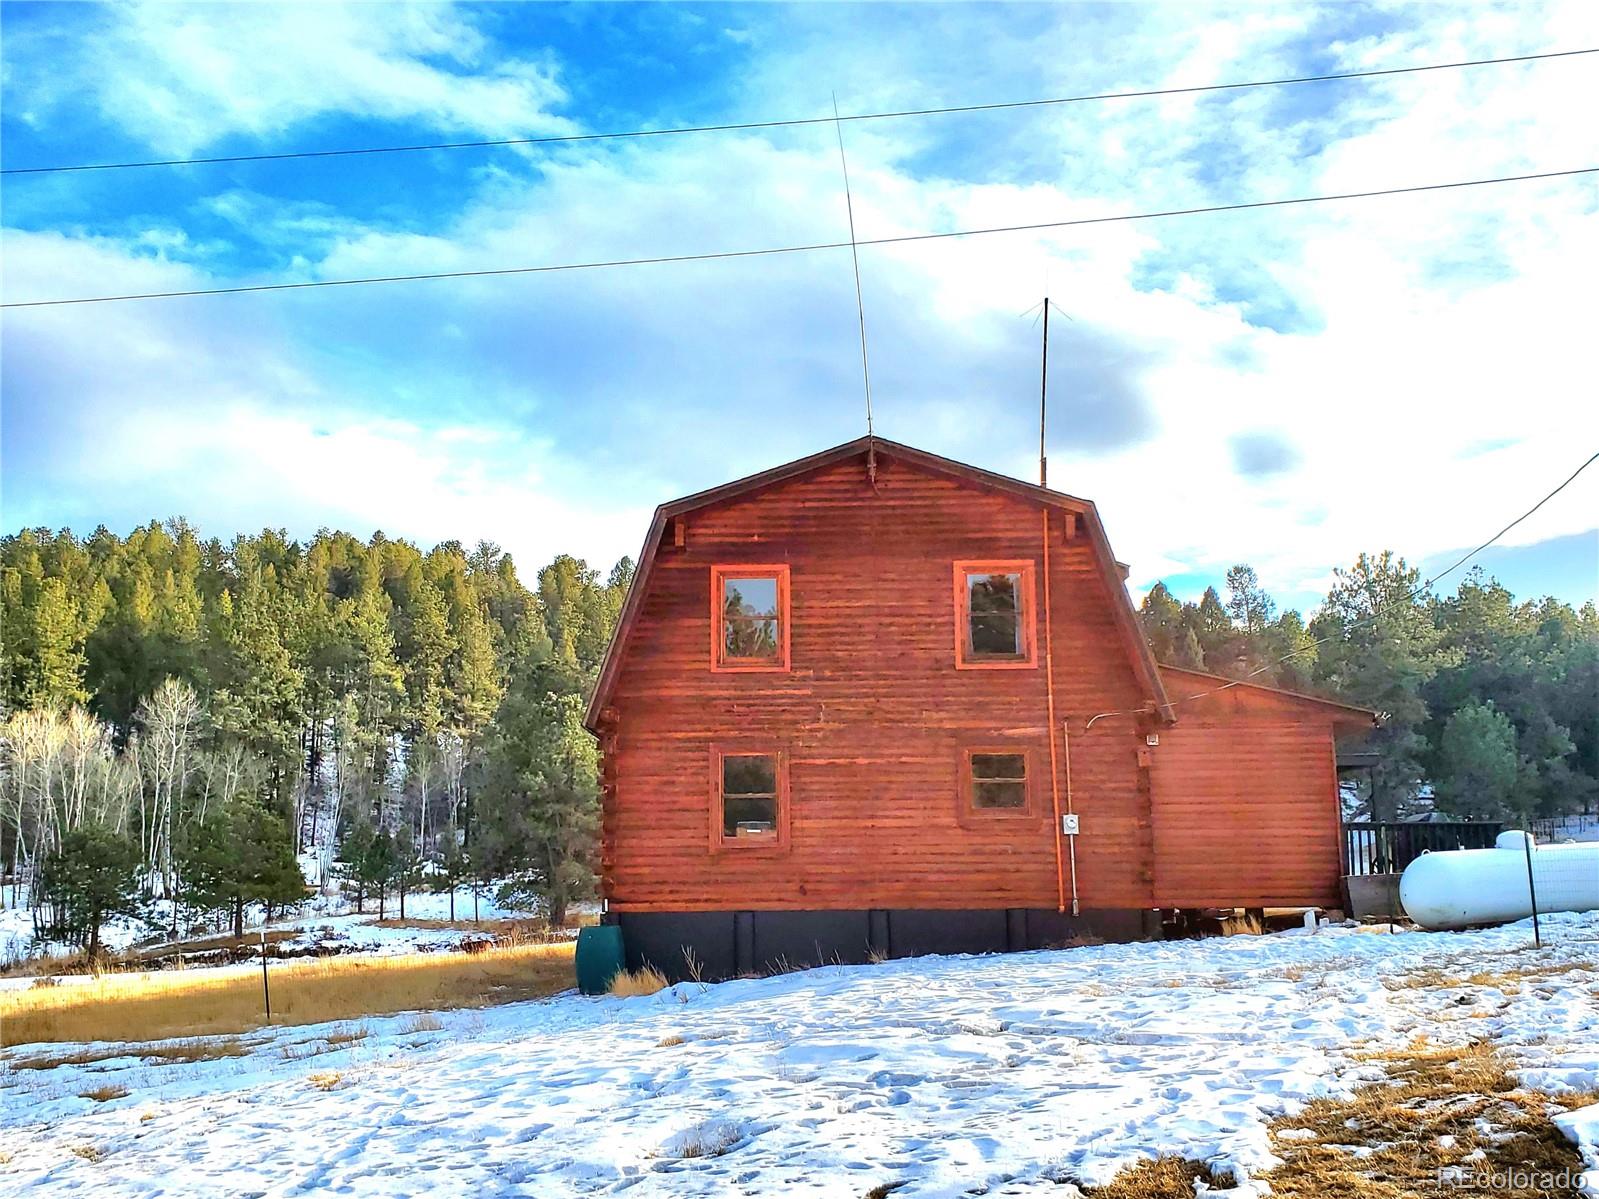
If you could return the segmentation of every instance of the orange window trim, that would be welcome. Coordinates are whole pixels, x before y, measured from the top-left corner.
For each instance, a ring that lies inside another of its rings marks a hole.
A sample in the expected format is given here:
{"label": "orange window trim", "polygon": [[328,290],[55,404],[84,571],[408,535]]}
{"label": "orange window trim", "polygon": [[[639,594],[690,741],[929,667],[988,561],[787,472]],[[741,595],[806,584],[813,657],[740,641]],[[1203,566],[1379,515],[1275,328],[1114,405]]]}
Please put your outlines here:
{"label": "orange window trim", "polygon": [[[714,745],[710,749],[709,826],[709,848],[714,853],[722,851],[745,853],[785,851],[789,843],[789,817],[790,801],[787,753],[769,743],[723,743]],[[724,834],[723,805],[723,758],[740,756],[767,756],[774,759],[777,793],[777,811],[774,834],[768,837],[730,838]]]}
{"label": "orange window trim", "polygon": [[[961,752],[959,777],[958,814],[959,823],[968,827],[986,827],[990,821],[1024,820],[1035,821],[1041,817],[1035,755],[1031,747],[1012,743],[1008,744],[989,744],[965,747]],[[1021,755],[1025,766],[1025,803],[1021,809],[978,808],[974,801],[974,780],[972,762],[974,755]]]}
{"label": "orange window trim", "polygon": [[[955,664],[957,669],[1027,669],[1037,667],[1037,609],[1035,571],[1033,560],[963,560],[954,562],[953,590],[955,617]],[[973,574],[1011,574],[1018,574],[1022,610],[1020,614],[1024,651],[1021,656],[991,656],[972,653],[967,649],[970,623],[968,577]]]}
{"label": "orange window trim", "polygon": [[[790,671],[790,601],[789,568],[788,564],[724,564],[711,566],[710,583],[710,670],[719,673],[786,672]],[[779,630],[778,655],[774,658],[729,658],[724,655],[725,637],[723,604],[724,582],[726,578],[773,578],[777,584],[777,603]]]}

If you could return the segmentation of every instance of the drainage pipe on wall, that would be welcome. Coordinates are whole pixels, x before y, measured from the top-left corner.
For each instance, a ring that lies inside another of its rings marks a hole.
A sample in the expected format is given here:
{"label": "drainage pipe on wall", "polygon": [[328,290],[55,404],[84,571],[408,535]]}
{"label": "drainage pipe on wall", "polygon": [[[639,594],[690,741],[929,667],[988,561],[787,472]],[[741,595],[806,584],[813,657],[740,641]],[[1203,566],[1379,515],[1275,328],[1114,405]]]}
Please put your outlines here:
{"label": "drainage pipe on wall", "polygon": [[[1400,901],[1408,916],[1423,928],[1443,930],[1517,921],[1532,916],[1534,893],[1539,913],[1599,910],[1599,843],[1536,845],[1526,833],[1512,829],[1500,834],[1493,849],[1431,852],[1414,860],[1400,876]],[[1531,874],[1527,868],[1530,848]]]}
{"label": "drainage pipe on wall", "polygon": [[[1055,738],[1055,707],[1053,677],[1052,622],[1049,509],[1046,505],[1042,512],[1042,543],[1044,638],[1047,721],[1053,817],[1053,835],[1057,882],[1058,912],[1066,911],[1065,880],[1061,844],[1063,833]],[[1076,914],[1075,862],[1073,868],[1073,913]]]}

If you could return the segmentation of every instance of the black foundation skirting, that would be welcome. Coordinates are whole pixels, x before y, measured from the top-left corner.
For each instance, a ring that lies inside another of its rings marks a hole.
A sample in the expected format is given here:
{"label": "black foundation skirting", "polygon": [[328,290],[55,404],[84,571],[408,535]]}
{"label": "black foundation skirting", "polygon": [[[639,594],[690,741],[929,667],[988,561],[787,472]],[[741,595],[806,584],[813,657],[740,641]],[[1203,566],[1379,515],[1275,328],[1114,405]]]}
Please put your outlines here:
{"label": "black foundation skirting", "polygon": [[715,980],[832,963],[851,963],[934,954],[986,953],[1051,948],[1087,941],[1123,942],[1161,937],[1160,912],[1137,909],[1086,910],[1077,916],[1046,909],[874,910],[819,910],[610,913],[605,921],[621,925],[629,970],[651,965],[675,982],[692,977]]}

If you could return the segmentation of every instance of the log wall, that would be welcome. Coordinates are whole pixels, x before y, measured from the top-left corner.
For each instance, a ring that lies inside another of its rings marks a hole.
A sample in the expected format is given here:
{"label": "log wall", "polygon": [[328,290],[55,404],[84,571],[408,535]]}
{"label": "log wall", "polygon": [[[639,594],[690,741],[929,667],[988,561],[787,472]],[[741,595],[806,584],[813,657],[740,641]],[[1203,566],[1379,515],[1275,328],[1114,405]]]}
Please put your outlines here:
{"label": "log wall", "polygon": [[[1058,896],[1043,652],[1029,669],[955,669],[952,563],[964,559],[1024,559],[1033,562],[1043,599],[1045,506],[883,458],[874,491],[860,462],[843,462],[690,513],[663,534],[600,722],[604,788],[602,887],[613,909],[625,911],[1055,908]],[[1121,580],[1104,577],[1082,521],[1050,508],[1049,578],[1056,714],[1070,729],[1071,788],[1083,831],[1077,840],[1078,894],[1085,909],[1149,908],[1185,896],[1233,890],[1235,903],[1327,902],[1322,844],[1338,847],[1329,722],[1303,713],[1238,727],[1226,712],[1161,728],[1161,746],[1146,750],[1149,717],[1115,716],[1084,730],[1088,717],[1104,711],[1135,711],[1146,704],[1114,612]],[[790,570],[790,671],[717,674],[710,669],[712,566],[786,563]],[[713,846],[712,747],[786,755],[789,802],[787,838],[781,846]],[[963,814],[958,790],[964,749],[1027,751],[1033,795],[1030,815]],[[1219,851],[1229,835],[1261,825],[1264,794],[1290,809],[1281,828],[1308,836],[1306,854],[1279,855],[1259,869]],[[1261,788],[1257,767],[1277,752],[1291,765],[1280,782]],[[1220,801],[1237,808],[1225,821],[1196,821],[1194,811]],[[1221,861],[1231,874],[1214,888],[1204,879]]]}

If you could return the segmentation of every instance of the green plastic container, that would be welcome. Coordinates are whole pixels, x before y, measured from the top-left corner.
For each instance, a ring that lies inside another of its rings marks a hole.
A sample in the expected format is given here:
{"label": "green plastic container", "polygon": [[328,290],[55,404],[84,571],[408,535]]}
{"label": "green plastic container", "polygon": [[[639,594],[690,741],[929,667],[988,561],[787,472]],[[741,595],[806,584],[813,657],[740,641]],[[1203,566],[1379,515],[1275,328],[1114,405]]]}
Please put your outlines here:
{"label": "green plastic container", "polygon": [[624,967],[625,960],[621,928],[616,925],[597,925],[580,929],[575,954],[576,972],[579,990],[585,995],[599,995],[607,992],[613,979]]}

